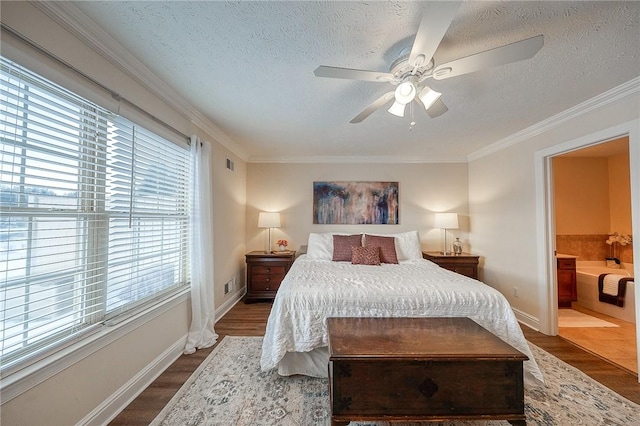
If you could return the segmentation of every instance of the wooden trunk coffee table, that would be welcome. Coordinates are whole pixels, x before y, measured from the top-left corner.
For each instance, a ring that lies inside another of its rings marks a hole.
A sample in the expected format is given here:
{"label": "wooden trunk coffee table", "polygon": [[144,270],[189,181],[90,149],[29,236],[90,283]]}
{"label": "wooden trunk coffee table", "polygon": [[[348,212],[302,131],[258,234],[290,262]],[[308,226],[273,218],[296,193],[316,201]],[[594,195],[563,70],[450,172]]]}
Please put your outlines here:
{"label": "wooden trunk coffee table", "polygon": [[523,362],[529,358],[468,318],[327,318],[329,345],[329,385],[332,425],[345,425],[352,421],[415,421],[478,420],[501,419],[516,425],[525,425]]}

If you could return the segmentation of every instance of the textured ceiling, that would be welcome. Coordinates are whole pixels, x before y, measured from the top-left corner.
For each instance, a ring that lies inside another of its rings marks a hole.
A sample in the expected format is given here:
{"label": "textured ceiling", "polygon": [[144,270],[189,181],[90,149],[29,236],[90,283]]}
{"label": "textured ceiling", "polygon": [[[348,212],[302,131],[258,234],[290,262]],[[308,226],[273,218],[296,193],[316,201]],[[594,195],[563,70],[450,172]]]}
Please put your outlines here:
{"label": "textured ceiling", "polygon": [[439,6],[437,2],[270,2],[95,1],[72,3],[213,123],[245,152],[248,161],[303,161],[312,157],[377,157],[395,161],[442,161],[465,160],[467,155],[640,75],[640,2],[464,2],[460,8],[434,56],[436,64],[514,42],[540,34],[544,35],[544,47],[531,59],[441,81],[430,80],[430,86],[439,92],[450,111],[432,120],[424,111],[414,110],[416,125],[410,130],[409,119],[392,116],[382,108],[358,125],[348,121],[393,86],[384,83],[318,78],[312,73],[317,66],[324,65],[386,72],[403,48],[411,46],[422,15]]}

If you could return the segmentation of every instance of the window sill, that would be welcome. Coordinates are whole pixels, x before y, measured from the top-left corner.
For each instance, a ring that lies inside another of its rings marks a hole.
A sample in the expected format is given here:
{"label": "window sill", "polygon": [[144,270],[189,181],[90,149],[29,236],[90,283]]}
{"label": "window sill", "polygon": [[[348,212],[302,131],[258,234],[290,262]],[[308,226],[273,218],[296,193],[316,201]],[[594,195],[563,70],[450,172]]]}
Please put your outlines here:
{"label": "window sill", "polygon": [[182,303],[190,297],[190,288],[186,287],[180,290],[165,300],[114,326],[101,326],[99,330],[78,342],[60,349],[38,361],[12,373],[1,379],[0,384],[2,391],[2,404],[3,404],[33,388],[62,371],[110,344],[157,317]]}

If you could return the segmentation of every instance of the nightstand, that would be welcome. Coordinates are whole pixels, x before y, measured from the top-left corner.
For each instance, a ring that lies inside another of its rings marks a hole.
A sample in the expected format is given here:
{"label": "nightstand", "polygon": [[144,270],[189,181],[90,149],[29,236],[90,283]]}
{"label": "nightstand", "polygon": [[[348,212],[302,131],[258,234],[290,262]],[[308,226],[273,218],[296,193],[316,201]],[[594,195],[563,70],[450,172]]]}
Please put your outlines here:
{"label": "nightstand", "polygon": [[246,285],[247,289],[244,301],[247,303],[255,301],[259,299],[268,299],[273,300],[282,280],[295,260],[295,251],[266,253],[263,251],[253,251],[245,255],[247,267]]}
{"label": "nightstand", "polygon": [[450,254],[445,255],[440,252],[423,252],[423,258],[431,261],[444,268],[469,277],[474,279],[478,279],[478,270],[479,256],[467,253],[463,253],[458,255]]}

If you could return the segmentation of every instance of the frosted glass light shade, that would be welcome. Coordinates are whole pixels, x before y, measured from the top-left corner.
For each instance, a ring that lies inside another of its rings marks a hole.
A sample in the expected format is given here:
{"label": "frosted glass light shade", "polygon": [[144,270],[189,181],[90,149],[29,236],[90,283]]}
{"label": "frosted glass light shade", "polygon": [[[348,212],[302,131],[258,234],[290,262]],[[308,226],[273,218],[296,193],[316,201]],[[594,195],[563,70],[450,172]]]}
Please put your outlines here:
{"label": "frosted glass light shade", "polygon": [[260,212],[258,219],[258,228],[279,228],[281,225],[280,216],[280,212]]}
{"label": "frosted glass light shade", "polygon": [[400,117],[404,117],[405,105],[395,101],[392,106],[388,109],[388,112],[396,116]]}
{"label": "frosted glass light shade", "polygon": [[397,86],[395,90],[395,96],[396,102],[403,104],[407,104],[415,99],[416,93],[416,88],[415,84],[411,81],[406,81]]}
{"label": "frosted glass light shade", "polygon": [[429,109],[440,97],[442,94],[433,90],[426,85],[420,92],[418,96],[424,105],[425,110]]}
{"label": "frosted glass light shade", "polygon": [[434,227],[444,229],[458,229],[459,226],[458,221],[458,213],[435,213],[434,218]]}

